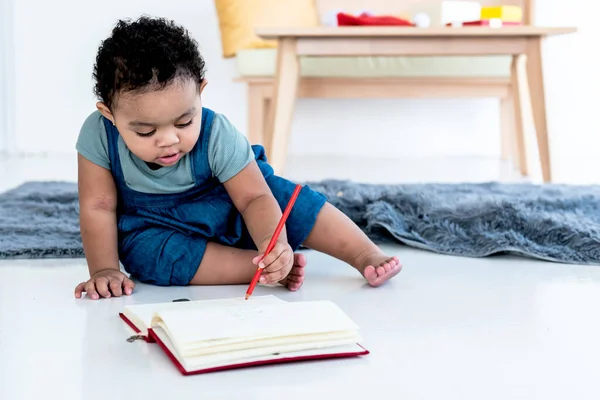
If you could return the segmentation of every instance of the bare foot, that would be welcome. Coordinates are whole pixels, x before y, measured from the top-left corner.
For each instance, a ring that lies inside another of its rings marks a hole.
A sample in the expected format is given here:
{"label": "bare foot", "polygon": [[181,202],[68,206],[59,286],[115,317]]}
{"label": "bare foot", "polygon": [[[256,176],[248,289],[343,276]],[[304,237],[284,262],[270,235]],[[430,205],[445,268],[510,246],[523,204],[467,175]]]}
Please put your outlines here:
{"label": "bare foot", "polygon": [[402,267],[397,256],[390,257],[382,253],[375,253],[365,258],[362,264],[364,266],[362,273],[365,278],[371,286],[376,287],[380,286],[387,281],[396,275],[401,271]]}
{"label": "bare foot", "polygon": [[302,286],[304,279],[304,268],[307,264],[306,257],[302,254],[295,253],[293,266],[289,273],[280,283],[285,286],[291,291],[297,291]]}

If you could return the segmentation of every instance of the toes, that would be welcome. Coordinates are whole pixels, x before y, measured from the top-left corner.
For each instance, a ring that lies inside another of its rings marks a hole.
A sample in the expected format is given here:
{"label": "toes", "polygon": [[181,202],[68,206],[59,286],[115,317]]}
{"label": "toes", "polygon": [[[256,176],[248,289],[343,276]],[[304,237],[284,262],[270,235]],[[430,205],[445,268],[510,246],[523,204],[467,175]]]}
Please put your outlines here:
{"label": "toes", "polygon": [[304,268],[306,265],[306,257],[302,254],[294,254],[294,264],[288,275],[280,283],[284,285],[288,290],[293,291],[297,291],[302,286],[304,279],[305,271],[304,273]]}
{"label": "toes", "polygon": [[386,260],[381,263],[380,266],[385,266],[383,265],[388,264],[392,265],[396,263],[397,261],[396,257],[392,257],[392,258]]}
{"label": "toes", "polygon": [[397,256],[393,256],[393,257],[381,263],[380,266],[385,268],[386,273],[396,269],[401,266],[398,258]]}
{"label": "toes", "polygon": [[280,282],[285,286],[291,291],[296,291],[302,286],[305,274],[304,269],[307,263],[306,258],[303,254],[294,254],[294,264],[291,270],[284,280]]}
{"label": "toes", "polygon": [[290,291],[296,291],[302,286],[304,279],[303,273],[302,275],[294,275],[290,273],[286,278],[285,285]]}
{"label": "toes", "polygon": [[363,273],[364,276],[371,286],[379,286],[381,285],[396,275],[400,272],[401,268],[398,258],[394,256],[383,262],[375,266],[367,266]]}
{"label": "toes", "polygon": [[364,275],[366,279],[370,282],[371,282],[377,279],[377,273],[374,267],[372,266],[367,266],[364,271]]}
{"label": "toes", "polygon": [[300,267],[302,268],[306,266],[307,265],[307,261],[305,255],[300,253],[295,253],[294,256],[294,266]]}
{"label": "toes", "polygon": [[381,269],[382,267],[384,270],[384,274],[385,274],[391,271],[393,267],[392,264],[388,263],[385,263],[381,265]]}
{"label": "toes", "polygon": [[399,257],[393,257],[392,269],[395,271],[398,271],[402,269],[401,263],[400,262],[398,258]]}

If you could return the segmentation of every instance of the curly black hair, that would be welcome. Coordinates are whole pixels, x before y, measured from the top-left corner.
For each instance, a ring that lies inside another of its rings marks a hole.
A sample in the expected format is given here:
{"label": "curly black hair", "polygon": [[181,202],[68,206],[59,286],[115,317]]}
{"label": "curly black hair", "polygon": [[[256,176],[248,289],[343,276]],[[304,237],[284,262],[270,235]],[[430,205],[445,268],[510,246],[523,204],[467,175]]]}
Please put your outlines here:
{"label": "curly black hair", "polygon": [[113,29],[111,36],[102,42],[97,53],[93,74],[95,81],[94,94],[110,108],[114,105],[115,98],[121,91],[142,92],[147,90],[164,88],[177,78],[185,78],[192,79],[198,84],[204,80],[205,70],[205,63],[199,51],[197,42],[191,38],[187,30],[170,20],[143,16],[135,21],[127,20],[119,20]]}

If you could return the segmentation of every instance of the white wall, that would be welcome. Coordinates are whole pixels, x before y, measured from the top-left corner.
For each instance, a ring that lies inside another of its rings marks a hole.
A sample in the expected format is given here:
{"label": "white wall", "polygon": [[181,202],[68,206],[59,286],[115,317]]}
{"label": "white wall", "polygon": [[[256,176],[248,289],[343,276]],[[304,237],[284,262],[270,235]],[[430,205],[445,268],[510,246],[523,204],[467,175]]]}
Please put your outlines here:
{"label": "white wall", "polygon": [[78,0],[14,0],[15,15],[16,115],[16,150],[23,152],[65,151],[73,149],[80,125],[88,114],[94,110],[95,99],[92,90],[92,70],[96,52],[101,40],[107,36],[118,18],[138,16],[142,13],[165,16],[176,20],[190,29],[199,42],[208,64],[208,75],[212,83],[206,97],[207,104],[228,113],[237,123],[242,123],[246,117],[242,102],[231,102],[235,98],[244,99],[243,87],[232,83],[233,63],[221,60],[219,51],[218,28],[212,1],[204,0],[193,2],[181,0],[105,1],[101,4]]}
{"label": "white wall", "polygon": [[0,0],[0,150],[5,150],[10,147],[9,140],[10,138],[9,133],[11,130],[14,113],[14,105],[12,99],[13,92],[11,82],[12,82],[13,60],[12,52],[14,41],[12,35],[13,30],[12,27],[13,20],[12,15],[12,0]]}
{"label": "white wall", "polygon": [[[212,0],[197,0],[193,2],[181,0],[106,0],[101,4],[79,0],[12,0],[14,5],[15,128],[14,151],[27,153],[73,151],[81,121],[94,109],[91,72],[97,47],[119,17],[138,17],[142,13],[169,17],[186,26],[199,42],[207,63],[209,84],[205,97],[205,105],[227,114],[241,129],[246,127],[245,86],[233,82],[235,71],[234,60],[222,60],[218,27]],[[497,110],[498,104],[495,99],[351,100],[344,101],[307,99],[299,101],[294,121],[290,152],[297,154],[342,152],[349,154],[396,152],[401,157],[448,156],[498,156],[500,147]],[[595,99],[600,87],[597,66],[594,37],[598,37],[600,29],[591,13],[581,12],[585,0],[573,0],[570,7],[560,0],[538,2],[538,24],[580,26],[580,34],[550,39],[545,49],[547,100],[556,176],[558,180],[576,181],[578,167],[596,168],[600,165],[595,156],[600,140],[600,124],[596,118]],[[346,136],[341,142],[340,132]]]}

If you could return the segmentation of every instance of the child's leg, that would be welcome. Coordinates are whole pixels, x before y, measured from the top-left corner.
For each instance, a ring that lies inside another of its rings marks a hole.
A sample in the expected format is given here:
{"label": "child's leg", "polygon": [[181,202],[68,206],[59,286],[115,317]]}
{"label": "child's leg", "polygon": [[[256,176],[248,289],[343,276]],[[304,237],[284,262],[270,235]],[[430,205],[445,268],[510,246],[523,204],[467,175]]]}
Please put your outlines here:
{"label": "child's leg", "polygon": [[401,268],[400,262],[396,256],[391,257],[382,252],[360,229],[357,225],[339,210],[329,203],[326,203],[317,216],[314,227],[303,244],[307,247],[339,259],[353,266],[365,277],[371,286],[379,286],[400,272]]}
{"label": "child's leg", "polygon": [[[215,243],[209,242],[204,253],[202,260],[199,267],[190,284],[195,285],[218,285],[249,284],[256,270],[257,266],[252,263],[252,259],[258,254],[255,250],[244,250]],[[307,262],[304,255],[296,253],[294,256],[294,261],[292,269],[286,278],[280,282],[292,291],[298,290],[302,285],[304,278],[304,268]]]}

